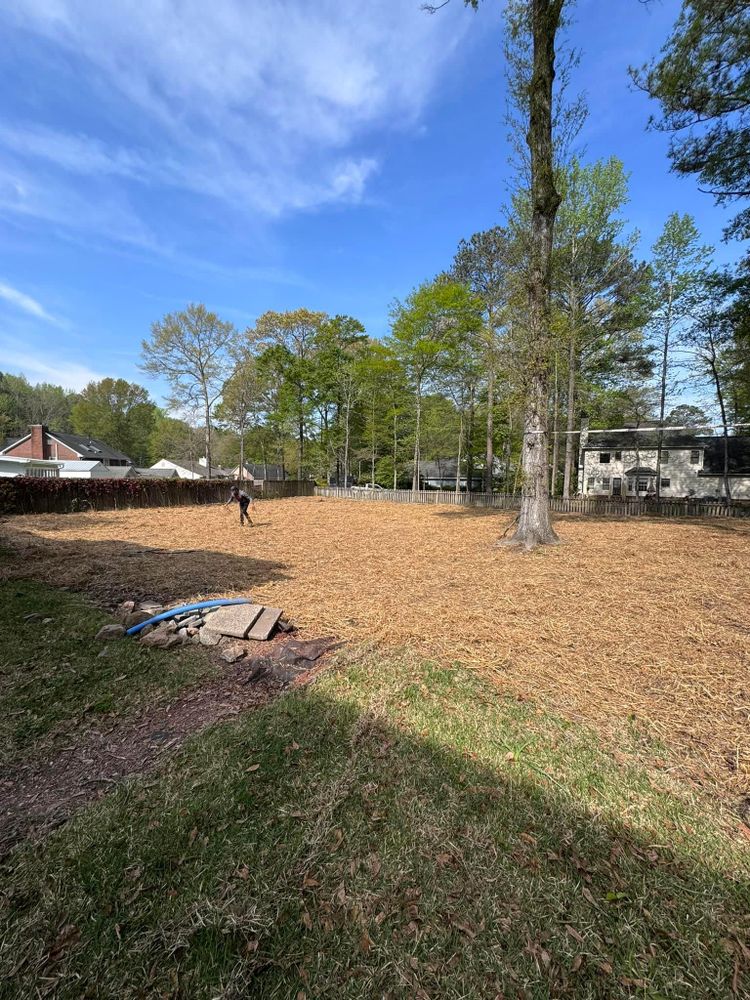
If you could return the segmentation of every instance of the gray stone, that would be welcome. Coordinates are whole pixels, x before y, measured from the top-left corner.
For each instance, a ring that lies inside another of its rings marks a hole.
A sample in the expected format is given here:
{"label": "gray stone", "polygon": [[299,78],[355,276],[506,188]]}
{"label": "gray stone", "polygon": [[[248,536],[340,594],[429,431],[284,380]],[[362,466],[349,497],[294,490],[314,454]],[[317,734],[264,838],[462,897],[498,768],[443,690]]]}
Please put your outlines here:
{"label": "gray stone", "polygon": [[110,624],[102,627],[96,635],[96,640],[107,641],[122,638],[125,633],[125,629],[123,625],[115,624]]}
{"label": "gray stone", "polygon": [[221,637],[221,633],[210,628],[205,627],[200,631],[199,640],[202,645],[209,646],[215,646],[219,644]]}
{"label": "gray stone", "polygon": [[126,622],[127,618],[132,614],[135,609],[135,601],[126,601],[118,605],[115,612],[117,619],[121,622]]}
{"label": "gray stone", "polygon": [[152,616],[151,613],[143,610],[135,610],[125,615],[121,619],[126,629],[145,622],[149,620]]}
{"label": "gray stone", "polygon": [[236,638],[245,638],[251,628],[263,611],[263,607],[259,605],[245,604],[241,605],[233,605],[220,607],[210,618],[210,628],[224,635]]}
{"label": "gray stone", "polygon": [[188,629],[184,627],[180,627],[177,631],[177,635],[181,637],[183,641],[189,639],[189,634]]}
{"label": "gray stone", "polygon": [[183,641],[180,636],[162,629],[155,629],[141,640],[142,645],[157,648],[169,649],[181,645]]}
{"label": "gray stone", "polygon": [[178,621],[181,627],[190,628],[195,627],[198,623],[202,623],[202,619],[199,615],[191,614],[184,616],[180,616],[174,620]]}
{"label": "gray stone", "polygon": [[245,654],[245,649],[237,644],[232,644],[223,649],[220,655],[220,658],[227,663],[231,664],[242,658]]}
{"label": "gray stone", "polygon": [[42,619],[41,623],[42,625],[46,625],[54,623],[54,619],[50,617],[49,617]]}
{"label": "gray stone", "polygon": [[139,633],[136,634],[138,638],[143,638],[155,629],[155,626],[151,624],[147,624],[141,629]]}
{"label": "gray stone", "polygon": [[32,612],[23,616],[23,621],[33,621],[38,619],[42,617],[40,613],[36,612]]}

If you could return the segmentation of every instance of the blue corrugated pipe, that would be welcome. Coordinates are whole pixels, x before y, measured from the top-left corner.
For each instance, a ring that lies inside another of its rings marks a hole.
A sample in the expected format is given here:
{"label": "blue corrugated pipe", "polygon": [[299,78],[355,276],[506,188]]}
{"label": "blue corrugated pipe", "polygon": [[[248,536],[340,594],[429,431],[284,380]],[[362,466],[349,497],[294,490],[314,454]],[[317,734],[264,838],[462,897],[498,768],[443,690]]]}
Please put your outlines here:
{"label": "blue corrugated pipe", "polygon": [[252,602],[246,598],[236,598],[234,599],[217,599],[195,603],[168,610],[130,628],[126,631],[126,635],[134,635],[138,633],[147,625],[153,624],[178,615],[187,612],[199,610],[204,608],[229,605],[248,604]]}

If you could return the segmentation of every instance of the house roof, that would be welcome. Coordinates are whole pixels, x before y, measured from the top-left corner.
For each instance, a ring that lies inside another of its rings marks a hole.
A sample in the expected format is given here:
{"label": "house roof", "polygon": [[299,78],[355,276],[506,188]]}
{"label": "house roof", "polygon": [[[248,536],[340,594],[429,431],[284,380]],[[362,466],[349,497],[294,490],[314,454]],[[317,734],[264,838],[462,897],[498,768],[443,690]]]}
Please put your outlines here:
{"label": "house roof", "polygon": [[625,476],[632,476],[636,477],[641,476],[651,477],[656,476],[656,470],[646,466],[637,466],[630,469],[625,472]]}
{"label": "house roof", "polygon": [[139,477],[150,478],[177,478],[177,469],[142,468],[136,466],[135,471]]}
{"label": "house roof", "polygon": [[[47,433],[50,438],[64,445],[81,456],[81,460],[101,461],[105,459],[110,460],[114,459],[130,463],[131,459],[123,453],[113,448],[102,441],[88,436],[65,433],[48,430]],[[30,433],[6,444],[0,453],[4,452],[30,437]]]}
{"label": "house roof", "polygon": [[[182,461],[178,461],[167,459],[160,460],[169,462],[172,467],[188,471],[200,477],[205,478],[207,473],[207,466],[198,462]],[[234,478],[233,472],[212,463],[211,468],[212,477],[227,478]],[[152,466],[152,471],[158,471],[158,466]]]}
{"label": "house roof", "polygon": [[[613,433],[605,431],[590,431],[587,442],[582,450],[594,451],[635,449],[652,450],[658,446],[658,432],[640,431],[633,430],[623,433]],[[677,449],[682,448],[689,449],[702,448],[715,439],[711,436],[681,431],[671,431],[665,426],[662,441],[663,450]]]}
{"label": "house roof", "polygon": [[[273,464],[253,463],[244,462],[244,466],[246,473],[256,480],[282,480],[285,478],[284,471],[282,466]],[[239,464],[234,471],[239,473]]]}

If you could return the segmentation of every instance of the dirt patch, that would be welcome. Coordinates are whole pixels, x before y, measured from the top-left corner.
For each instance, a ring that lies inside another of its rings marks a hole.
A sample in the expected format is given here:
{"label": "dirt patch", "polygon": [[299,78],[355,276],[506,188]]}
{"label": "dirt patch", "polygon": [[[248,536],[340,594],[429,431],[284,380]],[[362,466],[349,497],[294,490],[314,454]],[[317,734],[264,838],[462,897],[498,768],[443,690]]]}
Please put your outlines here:
{"label": "dirt patch", "polygon": [[5,521],[5,535],[23,557],[11,572],[87,591],[103,604],[138,596],[174,600],[250,593],[259,603],[284,608],[301,628],[301,638],[332,634],[349,641],[372,641],[395,648],[408,646],[431,660],[464,662],[490,673],[503,688],[595,726],[603,735],[616,740],[627,726],[665,743],[669,768],[736,800],[750,793],[750,634],[747,597],[750,578],[750,523],[719,519],[689,520],[557,518],[562,545],[526,554],[495,547],[513,513],[384,503],[298,498],[259,504],[259,525],[241,529],[225,509],[204,507],[21,517]]}
{"label": "dirt patch", "polygon": [[[47,754],[42,753],[11,769],[0,770],[0,858],[25,837],[42,835],[50,829],[61,824],[82,807],[106,794],[119,782],[127,777],[156,769],[170,756],[178,751],[188,737],[209,726],[266,704],[282,692],[286,684],[268,672],[250,672],[247,660],[227,667],[220,678],[186,693],[170,703],[150,709],[133,718],[109,720],[106,724],[87,730],[68,746]],[[297,672],[296,683],[304,683],[312,677],[313,670]]]}

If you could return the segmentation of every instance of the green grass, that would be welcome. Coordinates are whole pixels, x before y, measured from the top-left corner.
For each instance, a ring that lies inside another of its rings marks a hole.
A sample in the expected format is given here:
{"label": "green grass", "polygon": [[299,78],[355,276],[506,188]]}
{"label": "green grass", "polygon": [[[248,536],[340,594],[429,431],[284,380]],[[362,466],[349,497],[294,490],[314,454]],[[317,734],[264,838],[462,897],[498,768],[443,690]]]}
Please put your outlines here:
{"label": "green grass", "polygon": [[750,905],[748,853],[705,804],[643,768],[637,739],[613,761],[589,731],[503,697],[466,670],[349,651],[315,685],[194,738],[162,775],[126,784],[40,844],[23,846],[5,863],[0,918],[0,997],[347,998],[625,998],[706,1000],[748,995],[747,941]]}
{"label": "green grass", "polygon": [[[0,633],[3,637],[3,652],[0,661],[0,762],[8,763],[52,734],[61,735],[86,717],[131,711],[158,696],[169,695],[214,670],[201,650],[188,650],[176,657],[172,652],[147,649],[130,640],[102,643],[93,639],[100,627],[113,619],[86,602],[81,596],[31,581],[0,582]],[[26,621],[24,616],[36,613],[42,617]],[[53,619],[47,624],[41,624],[45,618]]]}

